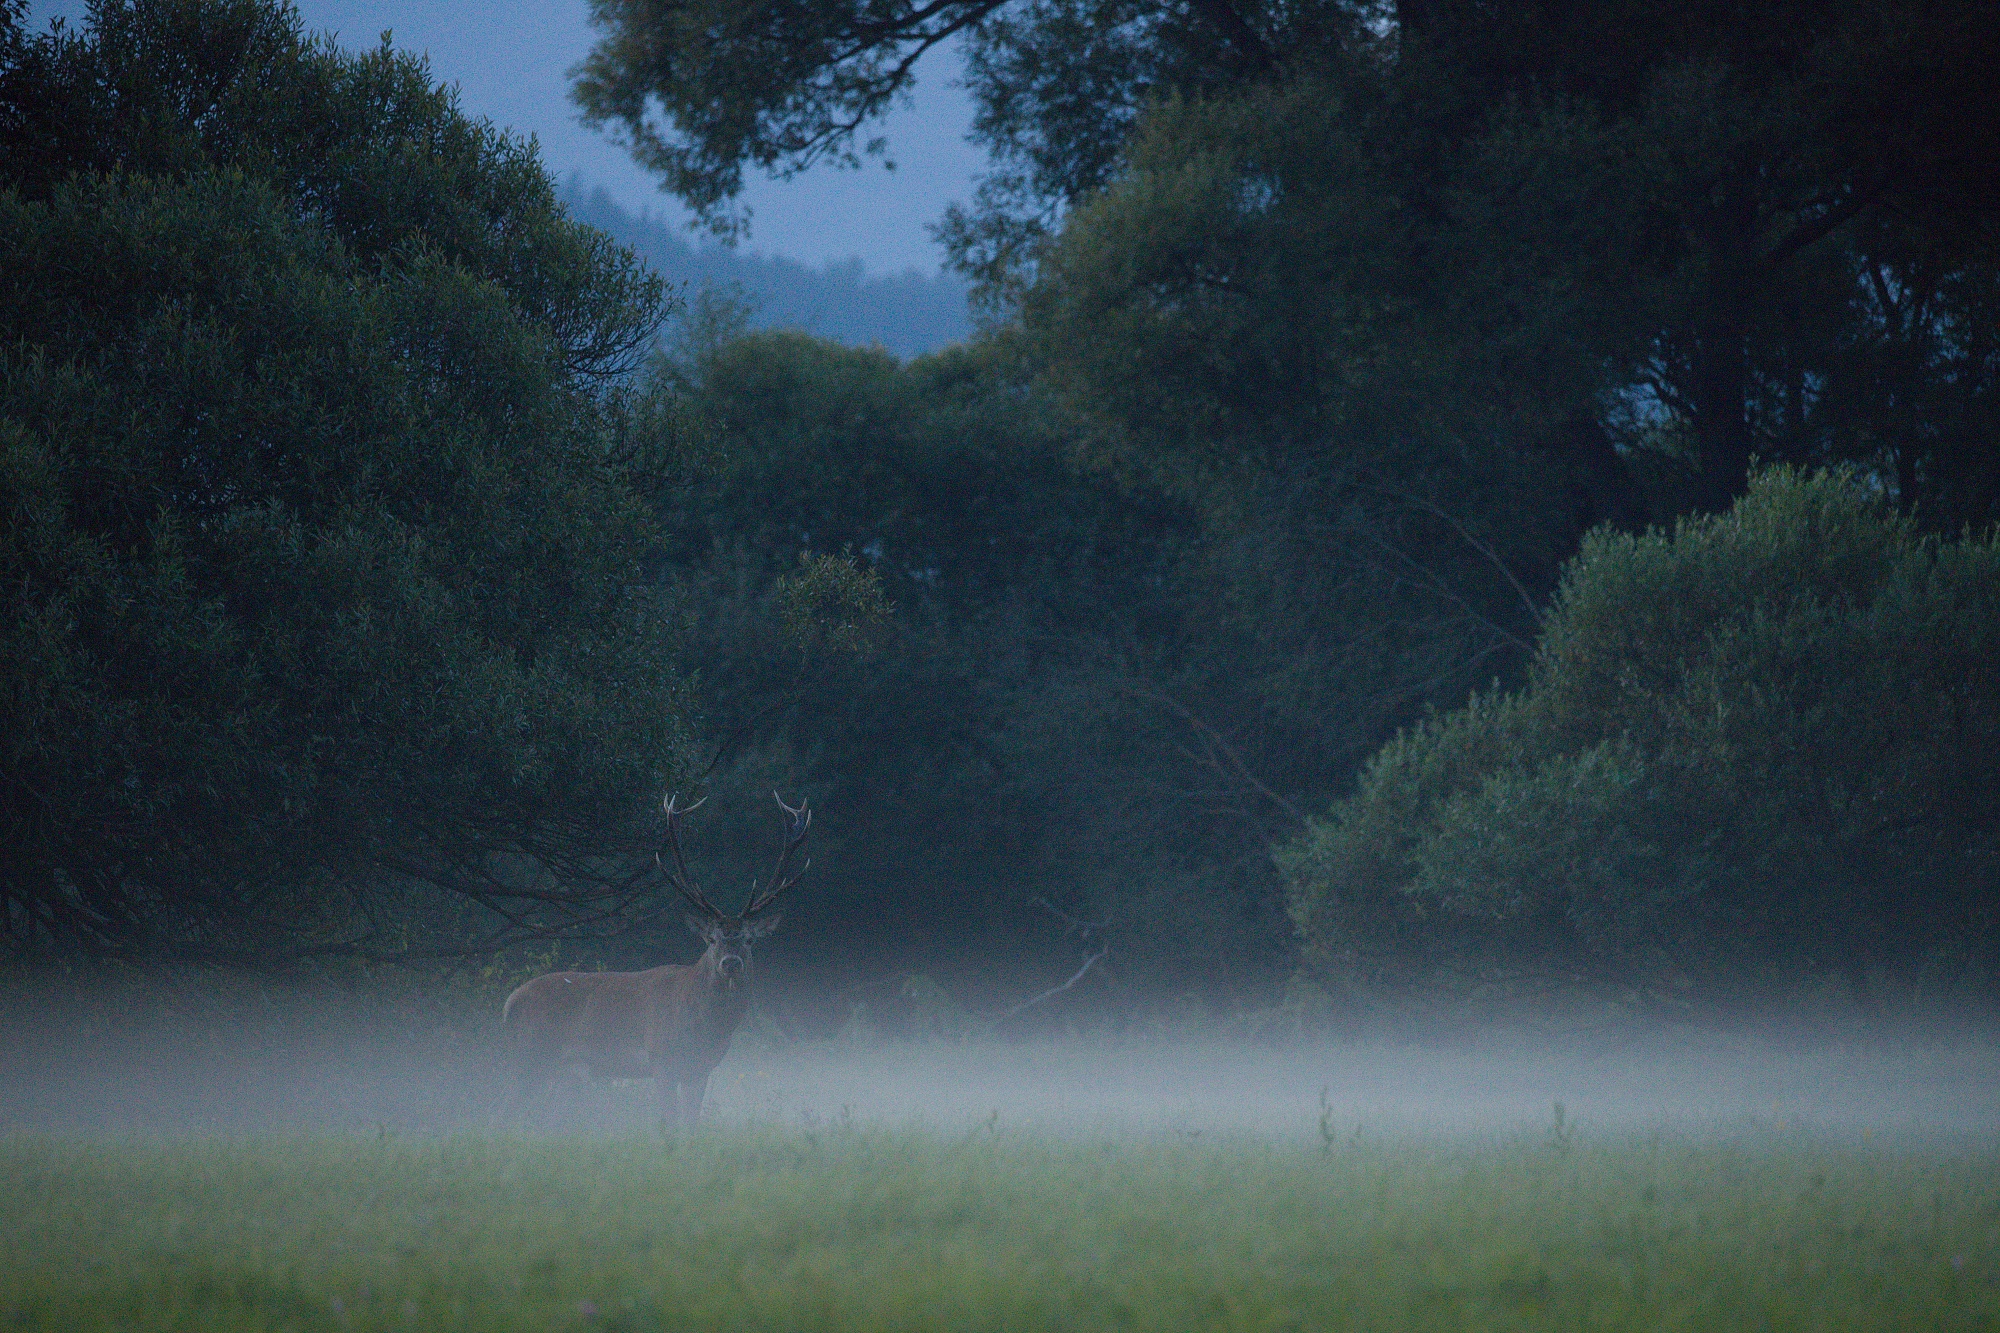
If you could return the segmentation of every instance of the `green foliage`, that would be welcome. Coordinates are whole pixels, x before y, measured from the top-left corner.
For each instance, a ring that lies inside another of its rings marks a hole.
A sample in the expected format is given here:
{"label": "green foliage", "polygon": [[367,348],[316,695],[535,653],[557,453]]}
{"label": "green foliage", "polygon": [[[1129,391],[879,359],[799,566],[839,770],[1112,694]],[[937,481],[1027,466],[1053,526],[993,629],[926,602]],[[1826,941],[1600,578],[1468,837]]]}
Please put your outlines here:
{"label": "green foliage", "polygon": [[1313,451],[1350,430],[1475,449],[1497,436],[1607,519],[1644,520],[1628,460],[1636,450],[1653,474],[1652,514],[1724,509],[1744,485],[1750,459],[1863,463],[1949,523],[1993,518],[2000,494],[1984,458],[1994,431],[1995,187],[2000,151],[1983,91],[2000,32],[1982,0],[1841,5],[1819,0],[1722,12],[1705,3],[1495,6],[1454,0],[1382,6],[1263,0],[942,0],[935,4],[792,0],[747,15],[720,1],[664,9],[605,1],[594,10],[604,35],[576,90],[590,117],[620,129],[640,160],[725,231],[746,164],[780,174],[885,148],[863,128],[908,86],[918,56],[960,32],[990,171],[972,208],[951,211],[939,233],[998,310],[1079,306],[1086,328],[1064,343],[1117,424],[1108,443],[1142,470],[1159,464],[1146,427],[1179,428],[1181,447],[1231,474],[1244,411],[1290,426],[1287,449]]}
{"label": "green foliage", "polygon": [[[745,569],[817,550],[871,551],[908,638],[811,705],[865,744],[788,729],[785,760],[923,779],[933,791],[1004,793],[1049,815],[1050,835],[997,837],[1022,863],[1059,868],[1065,903],[1171,974],[1272,922],[1263,847],[1346,784],[1355,763],[1426,710],[1491,684],[1469,714],[1419,723],[1369,767],[1340,837],[1310,830],[1282,859],[1322,888],[1294,905],[1321,952],[1436,939],[1441,920],[1494,922],[1523,943],[1619,955],[1725,937],[1856,956],[1916,932],[1864,884],[1911,873],[1960,906],[1972,864],[1940,830],[1987,818],[1910,809],[1815,742],[1872,696],[1895,696],[1911,773],[1945,687],[1909,671],[1896,629],[1864,643],[1824,604],[1735,621],[1745,579],[1821,590],[1804,569],[1733,548],[1715,555],[1706,585],[1643,576],[1547,615],[1564,564],[1590,529],[1729,506],[1754,454],[1805,465],[1842,461],[1932,531],[1992,517],[1994,251],[1981,215],[1998,153],[1976,76],[2000,33],[1980,5],[1786,6],[1723,15],[1701,5],[1517,7],[1098,3],[858,5],[799,2],[757,12],[599,6],[605,37],[578,92],[686,197],[718,219],[748,163],[781,171],[844,152],[907,78],[909,57],[961,27],[993,175],[943,236],[1014,323],[982,350],[1033,396],[1033,423],[997,392],[976,399],[994,434],[1055,438],[1123,490],[1077,503],[1038,492],[1015,512],[1084,546],[1136,496],[1184,520],[1126,547],[1157,581],[1085,579],[1072,595],[1019,542],[957,519],[964,499],[928,480],[938,459],[984,479],[1012,479],[940,429],[922,371],[762,344],[710,363],[700,392],[730,415],[738,492],[706,497]],[[1663,676],[1655,697],[1549,665],[1569,651]],[[766,643],[706,673],[757,698]],[[1884,940],[1801,925],[1854,920]],[[1597,617],[1634,642],[1586,641]],[[953,865],[1008,864],[966,848]]]}
{"label": "green foliage", "polygon": [[[1267,847],[1296,829],[1297,808],[1322,803],[1419,702],[1460,697],[1505,639],[1396,554],[1448,542],[1433,562],[1478,571],[1497,614],[1522,615],[1519,596],[1473,546],[1419,507],[1403,504],[1401,523],[1347,527],[1360,567],[1324,569],[1326,529],[1262,532],[1075,464],[1073,423],[1019,359],[1021,340],[1007,336],[909,363],[792,334],[733,336],[725,312],[709,311],[665,368],[706,423],[717,464],[674,511],[676,581],[684,587],[707,721],[721,742],[713,845],[729,860],[763,846],[770,788],[810,790],[825,815],[813,904],[791,950],[845,968],[880,950],[882,968],[957,977],[968,965],[1019,994],[1075,971],[1077,938],[1036,899],[1047,897],[1076,923],[1100,923],[1113,953],[1080,990],[1097,1000],[1145,991],[1243,998],[1281,984],[1289,928]],[[827,549],[851,552],[894,607],[864,658],[797,652],[796,561]],[[1039,962],[1016,978],[957,946],[992,930]],[[1322,492],[1256,489],[1253,513],[1305,520]]]}
{"label": "green foliage", "polygon": [[1467,709],[1411,728],[1368,763],[1358,789],[1282,854],[1299,928],[1329,958],[1417,937],[1426,918],[1486,918],[1540,934],[1545,948],[1678,959],[1767,957],[1795,968],[1843,968],[1858,988],[1875,957],[1912,959],[1942,947],[1988,951],[1996,944],[1989,891],[2000,811],[1985,776],[2000,759],[2000,689],[1987,665],[2000,645],[2000,546],[1990,536],[1927,540],[1850,474],[1765,470],[1731,513],[1637,536],[1595,533],[1567,574],[1523,691],[1476,697]]}
{"label": "green foliage", "polygon": [[1600,520],[1630,521],[1636,506],[1622,463],[1587,414],[1605,349],[1570,294],[1580,285],[1529,270],[1508,280],[1546,292],[1533,315],[1578,337],[1536,339],[1515,320],[1468,340],[1464,287],[1493,276],[1480,257],[1448,248],[1439,228],[1411,217],[1384,176],[1362,89],[1305,77],[1280,89],[1155,107],[1131,142],[1120,178],[1073,209],[1021,299],[1022,336],[1043,375],[1078,422],[1086,458],[1132,485],[1159,488],[1200,508],[1218,555],[1203,581],[1211,624],[1227,625],[1244,650],[1229,656],[1273,713],[1313,722],[1314,742],[1356,759],[1426,703],[1453,699],[1520,664],[1538,607],[1582,531]]}
{"label": "green foliage", "polygon": [[661,10],[608,0],[593,0],[591,17],[603,36],[578,71],[574,95],[589,123],[612,128],[640,162],[724,235],[744,229],[748,216],[730,211],[747,165],[785,176],[825,159],[851,166],[888,150],[885,139],[865,137],[865,127],[907,94],[917,62],[931,49],[961,40],[969,55],[969,82],[981,107],[974,130],[1007,166],[986,183],[978,215],[953,219],[950,231],[976,233],[1005,247],[1038,234],[1002,209],[1045,214],[1050,202],[1074,197],[1104,179],[1141,102],[1154,91],[1214,87],[1271,68],[1274,48],[1293,36],[1324,42],[1357,29],[1360,15],[1336,3],[1274,8],[1256,17],[1271,35],[1262,39],[1229,7],[1076,0],[1011,7],[1005,0],[948,0],[920,5],[894,0],[786,0],[749,13],[722,1]]}
{"label": "green foliage", "polygon": [[814,556],[802,552],[798,570],[776,582],[775,594],[783,624],[801,653],[867,654],[871,650],[892,609],[882,596],[880,582],[872,569],[862,569],[850,558],[825,554]]}
{"label": "green foliage", "polygon": [[732,857],[762,846],[770,787],[809,791],[824,813],[812,896],[795,904],[796,953],[958,976],[958,942],[998,927],[1055,947],[1060,933],[1033,900],[1052,876],[1114,874],[1106,844],[1131,837],[1115,810],[1087,809],[1094,728],[1103,689],[1076,699],[1074,667],[1146,620],[1171,617],[1158,586],[1169,546],[1186,528],[1170,510],[1073,473],[1047,400],[1023,382],[1004,345],[985,344],[908,362],[786,333],[733,338],[702,325],[669,368],[712,434],[717,464],[674,510],[676,580],[683,586],[707,723],[722,742],[714,846]]}
{"label": "green foliage", "polygon": [[[1996,513],[1994,142],[1980,71],[2000,32],[1981,5],[1549,8],[1099,1],[594,5],[604,41],[580,73],[579,100],[723,230],[745,164],[781,171],[873,151],[856,133],[907,84],[910,56],[958,36],[995,173],[942,232],[1008,317],[976,345],[912,361],[744,327],[721,303],[693,312],[684,345],[637,378],[665,310],[660,282],[560,207],[530,147],[465,118],[417,61],[305,39],[293,12],[258,0],[100,0],[83,32],[29,38],[16,0],[0,29],[0,537],[6,930],[124,950],[304,950],[628,924],[640,908],[645,792],[709,780],[720,816],[697,856],[732,862],[765,844],[772,785],[824,809],[820,891],[793,919],[842,958],[862,939],[952,984],[992,937],[1046,943],[1036,962],[1073,970],[1078,931],[1113,950],[1090,981],[1212,993],[1273,984],[1287,927],[1274,843],[1308,944],[1327,961],[1486,935],[1538,950],[1687,959],[1725,940],[1861,975],[1883,950],[1969,958],[1991,939],[1977,895],[1994,817],[1967,775],[1989,762],[1990,544],[1922,538]],[[1849,463],[1850,488],[1774,471],[1727,520],[1625,539],[1651,516],[1726,509],[1754,453],[1793,464]],[[1299,834],[1370,756],[1357,795]]]}
{"label": "green foliage", "polygon": [[158,1329],[374,1328],[849,1329],[1498,1329],[1794,1326],[1833,1330],[1975,1330],[2000,1318],[1990,1217],[1999,1204],[1991,1150],[1948,1146],[1867,1147],[1783,1137],[1756,1143],[1676,1137],[1606,1141],[1578,1131],[1558,1109],[1550,1129],[1484,1143],[1348,1141],[1323,1154],[1303,1114],[1296,1140],[1024,1135],[1005,1126],[954,1135],[854,1126],[708,1131],[675,1145],[588,1137],[538,1141],[377,1137],[149,1144],[13,1139],[0,1145],[0,1185],[14,1205],[0,1225],[0,1306],[27,1327]]}
{"label": "green foliage", "polygon": [[635,157],[726,235],[746,225],[722,211],[741,190],[744,163],[796,172],[825,157],[847,165],[859,164],[851,142],[855,125],[886,109],[903,84],[907,70],[872,48],[877,30],[887,24],[908,29],[911,40],[926,48],[963,26],[963,18],[856,0],[785,0],[753,12],[724,2],[650,10],[612,0],[592,0],[592,22],[606,33],[578,70],[574,96],[587,124],[616,126]]}
{"label": "green foliage", "polygon": [[[817,750],[868,764],[926,734],[950,741],[896,767],[943,791],[1007,791],[1051,816],[1049,837],[992,832],[1052,876],[1073,919],[1103,921],[1176,982],[1275,922],[1267,844],[1291,837],[1401,727],[1337,815],[1283,852],[1297,917],[1323,956],[1442,939],[1441,922],[1484,922],[1526,946],[1620,956],[1726,940],[1865,970],[1878,948],[1955,949],[1981,868],[1977,809],[1944,771],[1983,745],[1936,734],[1953,696],[1924,653],[1957,635],[1933,601],[1971,594],[1916,590],[1909,562],[1875,584],[1734,546],[1704,558],[1707,582],[1641,573],[1718,538],[1700,526],[1605,555],[1650,519],[1729,510],[1757,456],[1798,467],[1841,466],[1903,513],[1890,548],[1998,515],[1993,194],[2000,152],[1982,83],[2000,39],[1989,4],[1500,6],[950,0],[937,6],[797,0],[744,17],[726,5],[597,7],[605,35],[578,92],[687,198],[719,220],[748,165],[781,172],[856,150],[923,50],[959,29],[992,175],[940,233],[1004,320],[983,349],[1033,404],[1033,425],[1000,393],[976,400],[1000,436],[1025,430],[1117,489],[1015,511],[1084,545],[1128,501],[1174,512],[1178,524],[1125,548],[1155,580],[1083,580],[1071,596],[1004,536],[926,519],[965,511],[946,489],[913,483],[934,456],[991,479],[961,446],[926,457],[933,406],[905,392],[932,372],[824,356],[716,363],[702,391],[726,398],[766,516],[735,529],[755,562],[880,543],[938,589],[881,569],[902,626],[925,625],[924,667],[878,695],[849,682],[819,712],[870,721],[867,744]],[[1906,792],[1826,751],[1824,736],[1863,714],[1904,765]],[[1832,600],[1741,611],[1751,580],[1790,596],[1866,585],[1873,640]],[[1582,567],[1626,585],[1550,609],[1565,567],[1592,531]],[[1932,930],[1870,886],[1909,877],[1957,924]],[[1571,651],[1666,680],[1652,696],[1603,672],[1552,666]],[[939,705],[935,731],[890,724],[917,698]],[[808,457],[843,481],[803,481],[788,465]],[[1942,570],[1978,546],[1946,543],[1929,558]],[[989,574],[968,541],[1017,558]],[[1469,715],[1421,720],[1483,688]],[[1576,640],[1601,619],[1631,642]]]}
{"label": "green foliage", "polygon": [[15,941],[251,957],[350,947],[383,952],[617,921],[637,904],[631,868],[647,794],[684,769],[688,706],[673,621],[648,583],[660,542],[653,515],[681,465],[673,405],[618,378],[662,318],[662,288],[605,240],[567,220],[529,147],[463,117],[418,62],[386,50],[354,57],[302,38],[292,11],[238,0],[95,6],[86,33],[35,39],[13,57],[0,207],[0,560],[7,591],[0,650],[4,929]]}

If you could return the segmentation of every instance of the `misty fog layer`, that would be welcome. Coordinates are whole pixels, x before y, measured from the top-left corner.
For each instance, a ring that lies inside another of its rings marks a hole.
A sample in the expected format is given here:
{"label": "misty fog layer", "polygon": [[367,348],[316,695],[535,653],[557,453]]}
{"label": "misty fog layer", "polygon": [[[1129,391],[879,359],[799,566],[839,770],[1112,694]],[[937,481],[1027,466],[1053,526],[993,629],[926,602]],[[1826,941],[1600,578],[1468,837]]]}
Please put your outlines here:
{"label": "misty fog layer", "polygon": [[1008,1123],[1061,1128],[1314,1133],[1323,1109],[1341,1130],[1500,1132],[1547,1124],[1558,1101],[1571,1121],[1590,1128],[1723,1128],[1750,1122],[1833,1129],[1990,1130],[2000,1121],[2000,1060],[1989,1046],[1795,1050],[1755,1038],[1660,1030],[1595,1051],[1564,1044],[1544,1048],[1502,1036],[1444,1046],[1395,1039],[1271,1048],[1174,1039],[1115,1045],[1072,1038],[1012,1046],[892,1046],[875,1049],[743,1049],[717,1070],[712,1100],[719,1119],[853,1117],[955,1125],[997,1114]]}
{"label": "misty fog layer", "polygon": [[[954,1130],[989,1121],[1056,1132],[1262,1132],[1278,1135],[1514,1132],[1548,1125],[1557,1102],[1584,1133],[1632,1130],[1989,1133],[2000,1127],[2000,1048],[1977,1029],[1932,1026],[1850,1040],[1745,1020],[1731,1027],[1628,1022],[1611,1029],[1556,1031],[1496,1025],[1447,1031],[1381,1027],[1364,1038],[1259,1043],[1195,1022],[1177,1032],[1044,1035],[1013,1041],[895,1041],[856,1031],[823,1041],[791,1041],[753,1020],[714,1073],[703,1118],[709,1123],[814,1126],[850,1121]],[[446,1131],[634,1133],[654,1124],[650,1084],[565,1077],[519,1116],[498,1116],[505,1094],[498,1015],[475,1003],[413,1006],[342,992],[204,989],[191,983],[157,994],[140,989],[91,996],[24,987],[0,1000],[9,1039],[0,1055],[0,1130],[127,1133]]]}

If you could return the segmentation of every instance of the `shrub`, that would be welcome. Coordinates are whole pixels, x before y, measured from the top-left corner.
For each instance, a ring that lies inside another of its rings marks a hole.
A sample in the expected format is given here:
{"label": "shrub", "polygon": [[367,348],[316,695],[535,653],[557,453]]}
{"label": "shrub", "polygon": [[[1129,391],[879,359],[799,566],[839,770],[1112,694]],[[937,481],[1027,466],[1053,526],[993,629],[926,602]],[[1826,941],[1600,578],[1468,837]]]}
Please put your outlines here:
{"label": "shrub", "polygon": [[1840,967],[1858,987],[1870,965],[1946,949],[1991,952],[1997,809],[1989,775],[2000,756],[2000,548],[1989,534],[1929,539],[1849,472],[1763,471],[1731,512],[1636,536],[1597,531],[1568,569],[1522,691],[1476,697],[1465,710],[1410,728],[1369,762],[1355,791],[1280,853],[1295,919],[1311,952],[1324,959],[1439,943],[1441,924],[1486,922],[1571,956],[1772,959],[1799,968]]}

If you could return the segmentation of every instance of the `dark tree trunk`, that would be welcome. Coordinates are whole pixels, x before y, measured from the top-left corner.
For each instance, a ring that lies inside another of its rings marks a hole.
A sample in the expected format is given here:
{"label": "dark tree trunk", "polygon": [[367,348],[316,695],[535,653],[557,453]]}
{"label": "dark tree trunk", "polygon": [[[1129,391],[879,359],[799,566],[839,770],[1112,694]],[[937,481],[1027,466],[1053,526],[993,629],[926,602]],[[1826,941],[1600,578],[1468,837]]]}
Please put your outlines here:
{"label": "dark tree trunk", "polygon": [[1688,391],[1696,417],[1694,424],[1700,458],[1693,500],[1698,511],[1725,512],[1746,489],[1753,444],[1749,418],[1749,315],[1761,289],[1758,260],[1757,214],[1754,189],[1723,183],[1718,191],[1722,196],[1704,218],[1702,244],[1708,255],[1706,286],[1695,321],[1692,378]]}
{"label": "dark tree trunk", "polygon": [[1608,524],[1624,532],[1638,532],[1650,518],[1643,495],[1607,431],[1592,413],[1578,410],[1559,426],[1551,444],[1565,474],[1578,536],[1601,524]]}
{"label": "dark tree trunk", "polygon": [[1869,984],[1870,952],[1860,930],[1857,926],[1851,934],[1843,954],[1842,971],[1850,1000],[1857,1012],[1868,1020],[1879,1016],[1879,1006]]}
{"label": "dark tree trunk", "polygon": [[1695,430],[1700,456],[1694,498],[1695,508],[1705,512],[1725,512],[1746,487],[1752,449],[1747,409],[1748,371],[1744,332],[1740,320],[1716,320],[1699,333],[1693,369],[1692,397],[1696,415]]}
{"label": "dark tree trunk", "polygon": [[1900,508],[1906,513],[1913,511],[1917,502],[1917,452],[1911,443],[1904,443],[1898,447],[1896,461],[1897,487],[1897,501]]}

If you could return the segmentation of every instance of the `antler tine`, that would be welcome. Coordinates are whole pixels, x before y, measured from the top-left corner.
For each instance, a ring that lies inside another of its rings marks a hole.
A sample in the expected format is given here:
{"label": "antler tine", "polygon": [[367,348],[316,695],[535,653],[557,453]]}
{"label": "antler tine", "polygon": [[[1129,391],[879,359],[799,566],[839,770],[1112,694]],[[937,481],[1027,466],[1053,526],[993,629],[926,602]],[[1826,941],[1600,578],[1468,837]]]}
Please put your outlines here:
{"label": "antler tine", "polygon": [[761,913],[809,869],[810,859],[804,861],[795,872],[787,873],[787,867],[791,858],[805,842],[812,816],[806,800],[802,798],[798,808],[788,807],[774,790],[774,798],[783,814],[783,829],[780,855],[768,886],[760,893],[753,888],[752,897],[742,915],[747,919]]}
{"label": "antler tine", "polygon": [[676,794],[669,794],[662,803],[667,825],[667,848],[672,854],[672,866],[659,851],[655,854],[656,863],[674,887],[695,907],[713,918],[722,919],[727,915],[714,905],[694,884],[687,868],[678,833],[680,819],[705,803],[706,797],[685,808],[676,806]]}

